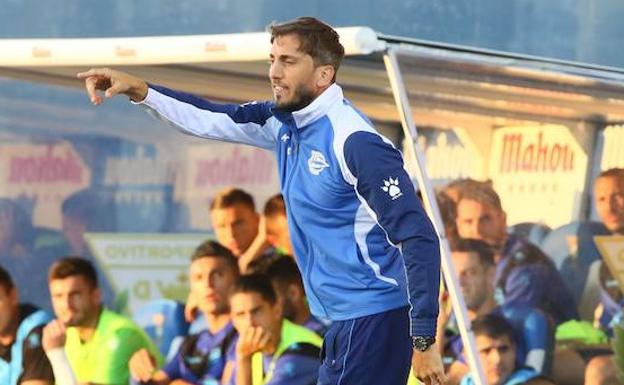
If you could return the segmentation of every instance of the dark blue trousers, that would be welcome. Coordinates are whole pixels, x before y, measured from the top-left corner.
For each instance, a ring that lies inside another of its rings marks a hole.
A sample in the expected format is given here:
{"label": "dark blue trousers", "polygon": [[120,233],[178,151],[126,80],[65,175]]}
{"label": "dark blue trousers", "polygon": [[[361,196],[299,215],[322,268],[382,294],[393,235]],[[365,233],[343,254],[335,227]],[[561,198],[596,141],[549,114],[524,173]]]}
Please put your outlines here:
{"label": "dark blue trousers", "polygon": [[406,385],[411,365],[412,349],[409,328],[408,307],[398,309],[350,320],[333,322],[325,336],[321,354],[322,364],[319,370],[319,376],[318,385]]}

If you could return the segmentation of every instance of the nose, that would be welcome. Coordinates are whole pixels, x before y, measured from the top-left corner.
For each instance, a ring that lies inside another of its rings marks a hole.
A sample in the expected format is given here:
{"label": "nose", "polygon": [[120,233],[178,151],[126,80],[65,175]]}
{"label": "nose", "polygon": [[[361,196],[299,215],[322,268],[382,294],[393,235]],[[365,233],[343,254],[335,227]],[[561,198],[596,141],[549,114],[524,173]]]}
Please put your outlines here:
{"label": "nose", "polygon": [[618,205],[617,199],[615,196],[611,196],[608,201],[608,205],[609,213],[616,214],[617,214],[618,209],[617,211]]}
{"label": "nose", "polygon": [[205,287],[211,289],[215,287],[215,280],[213,276],[212,275],[208,275],[205,280]]}
{"label": "nose", "polygon": [[256,325],[254,321],[253,322],[253,317],[249,314],[244,314],[246,315],[239,316],[237,320],[237,324],[238,324],[240,328],[244,330],[250,327],[255,327]]}
{"label": "nose", "polygon": [[278,79],[282,78],[283,74],[281,65],[280,65],[278,60],[276,60],[271,63],[269,71],[269,75],[270,79]]}
{"label": "nose", "polygon": [[490,362],[495,365],[498,365],[501,361],[501,353],[498,351],[500,350],[495,348],[491,350],[489,357]]}
{"label": "nose", "polygon": [[480,226],[479,225],[479,221],[467,221],[465,222],[464,222],[462,227],[464,232],[463,237],[466,238],[472,238],[477,239],[479,235],[479,230]]}
{"label": "nose", "polygon": [[71,304],[70,297],[68,296],[58,296],[55,302],[57,307],[60,307],[61,310],[71,310]]}

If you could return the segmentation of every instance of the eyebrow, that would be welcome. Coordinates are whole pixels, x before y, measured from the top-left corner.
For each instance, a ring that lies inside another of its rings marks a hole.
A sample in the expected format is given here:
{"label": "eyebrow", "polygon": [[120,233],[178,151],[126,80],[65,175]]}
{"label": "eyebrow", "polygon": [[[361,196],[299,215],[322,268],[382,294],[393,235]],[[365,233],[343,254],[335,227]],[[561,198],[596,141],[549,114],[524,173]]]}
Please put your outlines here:
{"label": "eyebrow", "polygon": [[[297,55],[297,56],[290,54],[281,54],[277,56],[277,57],[283,59],[285,58],[286,59],[292,58],[293,59],[297,59],[303,56],[304,55]],[[271,58],[276,58],[276,57],[273,53],[270,53],[269,56]]]}

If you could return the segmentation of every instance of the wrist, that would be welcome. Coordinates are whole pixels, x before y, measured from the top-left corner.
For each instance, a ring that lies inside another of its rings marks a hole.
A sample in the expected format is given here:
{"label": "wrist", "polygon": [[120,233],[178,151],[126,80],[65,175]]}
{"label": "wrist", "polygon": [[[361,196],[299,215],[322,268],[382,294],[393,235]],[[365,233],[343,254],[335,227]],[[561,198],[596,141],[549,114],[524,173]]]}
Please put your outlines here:
{"label": "wrist", "polygon": [[251,363],[251,359],[253,354],[253,352],[249,353],[250,352],[242,352],[236,351],[236,358],[237,364],[240,363]]}
{"label": "wrist", "polygon": [[431,349],[431,346],[435,345],[436,339],[434,336],[412,336],[411,338],[412,342],[412,346],[415,351],[420,352],[425,352]]}
{"label": "wrist", "polygon": [[133,102],[138,103],[144,101],[147,96],[148,90],[149,88],[147,84],[143,81],[138,81],[137,84],[132,86],[128,93],[128,96]]}

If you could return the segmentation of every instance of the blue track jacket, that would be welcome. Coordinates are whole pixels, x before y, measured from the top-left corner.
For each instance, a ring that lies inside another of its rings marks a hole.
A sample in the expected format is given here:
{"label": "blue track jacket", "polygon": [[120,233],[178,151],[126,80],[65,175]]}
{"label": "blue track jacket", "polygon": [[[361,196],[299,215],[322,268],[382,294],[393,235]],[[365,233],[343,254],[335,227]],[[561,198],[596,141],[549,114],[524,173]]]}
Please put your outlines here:
{"label": "blue track jacket", "polygon": [[276,152],[281,188],[286,204],[290,234],[312,313],[318,317],[333,320],[348,320],[410,305],[411,334],[434,336],[437,316],[440,269],[440,259],[438,238],[416,195],[411,181],[404,168],[402,156],[387,139],[376,132],[371,123],[343,97],[342,89],[334,83],[304,109],[290,113],[279,111],[272,102],[253,102],[240,105],[215,104],[191,95],[152,85],[144,101],[139,104],[182,132],[200,137],[255,146]]}

